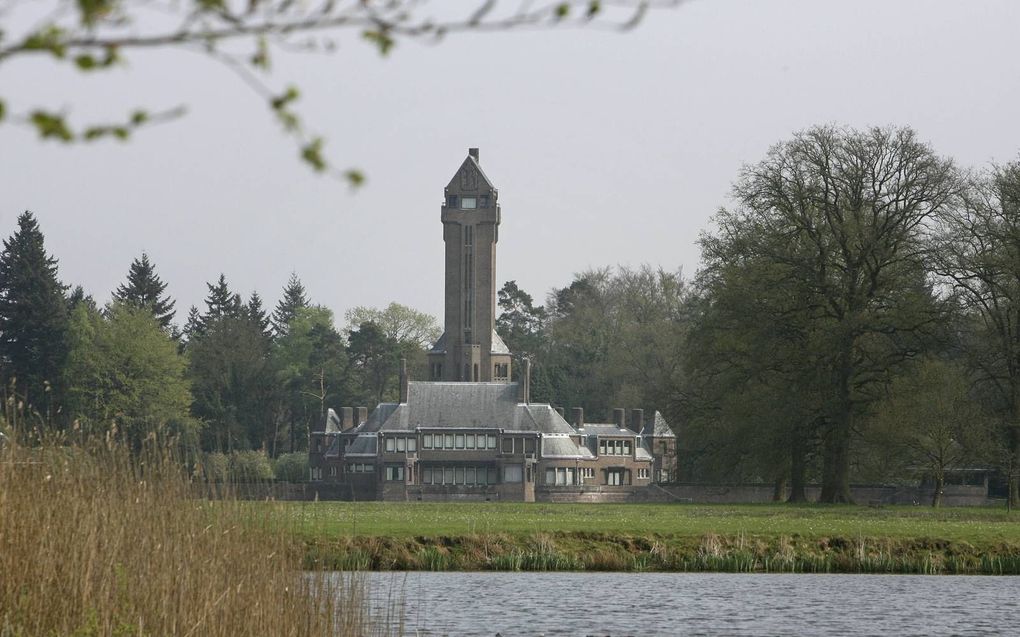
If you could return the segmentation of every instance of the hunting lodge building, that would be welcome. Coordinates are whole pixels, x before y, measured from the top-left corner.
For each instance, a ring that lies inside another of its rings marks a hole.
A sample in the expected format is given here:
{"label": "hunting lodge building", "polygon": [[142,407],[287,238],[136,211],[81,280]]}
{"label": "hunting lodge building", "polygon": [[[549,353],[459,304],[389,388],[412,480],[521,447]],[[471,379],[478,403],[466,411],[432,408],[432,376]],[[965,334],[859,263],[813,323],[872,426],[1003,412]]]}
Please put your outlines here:
{"label": "hunting lodge building", "polygon": [[675,471],[675,436],[658,410],[646,418],[642,409],[615,409],[611,423],[586,423],[582,408],[573,409],[568,423],[562,409],[529,401],[530,363],[524,359],[519,382],[511,382],[512,354],[495,331],[496,291],[495,259],[501,213],[496,189],[480,167],[478,149],[472,149],[446,188],[441,213],[445,246],[445,331],[428,354],[429,381],[409,381],[405,363],[401,362],[399,403],[380,403],[370,415],[366,408],[343,408],[339,416],[331,409],[322,430],[311,433],[309,456],[312,482],[336,487],[329,492],[350,500],[423,500],[592,501],[624,499],[671,479]]}

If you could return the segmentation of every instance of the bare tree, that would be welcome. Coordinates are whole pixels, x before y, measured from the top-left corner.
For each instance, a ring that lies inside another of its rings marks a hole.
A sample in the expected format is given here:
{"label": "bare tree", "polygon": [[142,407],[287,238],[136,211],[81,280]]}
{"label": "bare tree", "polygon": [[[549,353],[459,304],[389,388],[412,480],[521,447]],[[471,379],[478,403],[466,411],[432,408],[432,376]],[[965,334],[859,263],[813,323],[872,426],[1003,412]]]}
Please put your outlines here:
{"label": "bare tree", "polygon": [[952,204],[959,187],[952,161],[939,157],[909,129],[875,128],[863,131],[824,126],[805,131],[772,148],[764,161],[745,168],[733,190],[740,207],[734,212],[721,214],[721,224],[742,228],[739,250],[774,264],[805,293],[799,302],[800,321],[811,320],[817,337],[811,347],[825,360],[827,414],[824,422],[821,502],[849,502],[850,451],[858,415],[887,379],[889,369],[918,352],[921,338],[941,321],[923,267],[928,221]]}

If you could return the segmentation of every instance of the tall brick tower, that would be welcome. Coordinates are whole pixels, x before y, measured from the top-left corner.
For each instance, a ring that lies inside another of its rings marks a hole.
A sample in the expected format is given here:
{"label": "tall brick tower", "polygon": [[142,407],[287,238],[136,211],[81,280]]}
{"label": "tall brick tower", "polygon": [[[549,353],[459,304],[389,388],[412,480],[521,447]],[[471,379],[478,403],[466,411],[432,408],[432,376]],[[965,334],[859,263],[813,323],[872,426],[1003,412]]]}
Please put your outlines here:
{"label": "tall brick tower", "polygon": [[511,353],[495,332],[496,290],[495,260],[501,211],[498,202],[498,191],[480,168],[478,148],[470,148],[467,156],[445,189],[445,198],[441,210],[445,248],[445,296],[444,333],[429,353],[430,378],[435,381],[491,382],[510,382]]}

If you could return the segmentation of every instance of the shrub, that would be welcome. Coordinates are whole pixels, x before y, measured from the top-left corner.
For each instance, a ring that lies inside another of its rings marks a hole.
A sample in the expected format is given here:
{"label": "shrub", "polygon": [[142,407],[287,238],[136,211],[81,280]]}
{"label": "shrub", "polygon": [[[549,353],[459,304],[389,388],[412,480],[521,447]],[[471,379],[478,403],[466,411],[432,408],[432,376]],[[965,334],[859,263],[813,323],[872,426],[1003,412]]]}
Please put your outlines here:
{"label": "shrub", "polygon": [[227,456],[223,453],[213,452],[202,455],[201,465],[196,471],[197,476],[209,482],[215,482],[219,483],[226,482],[227,478],[229,461]]}
{"label": "shrub", "polygon": [[295,452],[280,455],[276,460],[274,467],[276,480],[291,482],[306,482],[309,478],[309,470],[308,455],[305,453]]}
{"label": "shrub", "polygon": [[273,469],[269,459],[264,453],[257,451],[241,451],[232,453],[229,458],[227,475],[231,482],[256,482],[273,480]]}

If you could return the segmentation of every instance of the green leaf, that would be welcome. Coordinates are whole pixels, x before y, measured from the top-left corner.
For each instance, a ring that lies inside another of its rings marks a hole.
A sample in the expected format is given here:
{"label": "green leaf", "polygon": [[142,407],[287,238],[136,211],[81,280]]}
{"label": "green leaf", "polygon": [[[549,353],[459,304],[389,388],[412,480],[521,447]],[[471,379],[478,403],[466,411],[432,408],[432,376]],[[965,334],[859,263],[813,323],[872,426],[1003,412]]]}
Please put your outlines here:
{"label": "green leaf", "polygon": [[387,55],[396,43],[386,30],[370,30],[363,32],[362,37],[366,40],[376,45],[383,56]]}
{"label": "green leaf", "polygon": [[289,103],[298,99],[299,95],[298,89],[293,86],[289,86],[284,93],[271,99],[270,104],[274,110],[280,110],[287,106]]}
{"label": "green leaf", "polygon": [[82,24],[87,26],[91,26],[108,15],[113,11],[116,0],[77,0],[77,3]]}
{"label": "green leaf", "polygon": [[54,25],[49,25],[43,29],[28,36],[22,46],[27,50],[41,50],[48,51],[56,57],[61,58],[65,57],[66,53],[66,47],[63,42],[65,35],[65,31]]}
{"label": "green leaf", "polygon": [[364,184],[365,178],[364,174],[360,171],[355,169],[350,169],[345,172],[344,175],[347,180],[352,187],[356,188]]}
{"label": "green leaf", "polygon": [[98,66],[98,62],[90,55],[84,54],[75,57],[74,61],[76,66],[81,70],[86,71],[93,70]]}
{"label": "green leaf", "polygon": [[30,114],[30,121],[36,128],[42,138],[55,138],[64,142],[72,142],[74,137],[62,116],[42,111],[35,111]]}
{"label": "green leaf", "polygon": [[601,10],[601,0],[591,0],[588,5],[587,14],[587,18],[591,19],[595,17]]}
{"label": "green leaf", "polygon": [[320,138],[316,138],[301,148],[301,157],[305,162],[309,164],[318,172],[324,171],[327,166],[326,162],[322,155],[323,140]]}
{"label": "green leaf", "polygon": [[149,120],[149,114],[145,111],[141,110],[137,110],[131,114],[131,124],[134,126],[139,126],[143,124]]}
{"label": "green leaf", "polygon": [[0,122],[2,122],[5,117],[6,113],[6,105],[4,101],[5,100],[0,99]]}
{"label": "green leaf", "polygon": [[260,68],[264,70],[268,70],[270,65],[270,59],[268,45],[265,36],[260,36],[256,42],[256,50],[250,59],[250,63],[255,67]]}
{"label": "green leaf", "polygon": [[569,14],[570,10],[570,3],[566,2],[562,2],[556,6],[555,11],[555,15],[558,20],[566,18]]}

